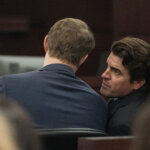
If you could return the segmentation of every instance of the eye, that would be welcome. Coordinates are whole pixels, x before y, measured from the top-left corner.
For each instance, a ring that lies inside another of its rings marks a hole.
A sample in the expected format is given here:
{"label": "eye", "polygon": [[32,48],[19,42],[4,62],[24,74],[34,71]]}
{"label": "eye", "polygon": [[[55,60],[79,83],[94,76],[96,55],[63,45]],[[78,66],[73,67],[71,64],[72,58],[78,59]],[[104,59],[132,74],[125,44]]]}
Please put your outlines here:
{"label": "eye", "polygon": [[116,68],[114,68],[112,67],[111,69],[115,74],[120,75],[122,74],[120,70]]}

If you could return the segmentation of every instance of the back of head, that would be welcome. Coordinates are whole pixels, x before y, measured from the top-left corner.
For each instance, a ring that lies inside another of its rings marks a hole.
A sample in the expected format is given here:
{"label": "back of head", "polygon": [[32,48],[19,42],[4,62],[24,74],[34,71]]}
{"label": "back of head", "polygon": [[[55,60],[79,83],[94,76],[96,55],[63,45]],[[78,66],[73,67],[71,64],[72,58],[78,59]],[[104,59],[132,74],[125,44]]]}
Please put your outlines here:
{"label": "back of head", "polygon": [[93,34],[86,23],[83,21],[79,19],[70,18],[66,18],[56,22],[50,29],[50,30],[48,33],[48,41],[49,55],[53,57],[57,58],[63,61],[74,65],[78,65],[82,57],[83,57],[88,54],[93,50],[95,46],[95,42]]}
{"label": "back of head", "polygon": [[123,65],[128,71],[130,75],[130,81],[132,82],[136,80],[138,81],[141,80],[145,79],[146,81],[146,83],[142,88],[143,91],[149,91],[150,89],[150,44],[149,44],[145,41],[141,39],[133,37],[126,37],[122,39],[114,42],[112,45],[111,50],[115,55],[123,59],[122,63]]}
{"label": "back of head", "polygon": [[31,121],[28,116],[20,106],[13,101],[1,97],[0,100],[0,142],[0,149],[3,150],[40,150],[40,143],[38,138],[33,128]]}
{"label": "back of head", "polygon": [[145,106],[139,114],[136,119],[133,125],[133,134],[135,137],[131,146],[131,150],[149,150],[150,148],[150,103],[148,104],[145,105]]}

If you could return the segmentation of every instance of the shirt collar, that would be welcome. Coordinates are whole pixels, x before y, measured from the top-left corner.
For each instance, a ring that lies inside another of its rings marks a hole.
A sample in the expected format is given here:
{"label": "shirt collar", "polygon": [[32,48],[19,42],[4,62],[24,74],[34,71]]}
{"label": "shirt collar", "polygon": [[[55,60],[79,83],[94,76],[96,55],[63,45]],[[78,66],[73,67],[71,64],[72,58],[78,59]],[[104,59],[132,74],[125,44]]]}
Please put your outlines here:
{"label": "shirt collar", "polygon": [[62,64],[50,64],[48,65],[47,65],[40,69],[40,71],[42,71],[46,70],[50,71],[55,70],[53,71],[58,70],[59,70],[62,71],[60,70],[64,71],[64,70],[71,73],[71,74],[75,74],[72,68],[66,65]]}

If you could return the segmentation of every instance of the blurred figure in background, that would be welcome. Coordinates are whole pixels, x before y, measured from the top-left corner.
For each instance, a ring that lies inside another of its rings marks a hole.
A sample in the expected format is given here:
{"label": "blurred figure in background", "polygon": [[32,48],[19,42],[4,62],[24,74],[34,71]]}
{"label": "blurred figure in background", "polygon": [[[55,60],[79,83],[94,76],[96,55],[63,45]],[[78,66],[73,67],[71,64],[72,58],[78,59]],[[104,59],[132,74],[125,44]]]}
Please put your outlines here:
{"label": "blurred figure in background", "polygon": [[[150,150],[150,103],[146,105],[141,111],[137,117],[134,123],[133,124],[133,130],[132,128],[133,134],[136,137],[133,140],[132,144],[130,149],[133,150]],[[148,100],[149,102],[150,100],[150,99]]]}
{"label": "blurred figure in background", "polygon": [[32,122],[29,117],[19,105],[12,100],[9,99],[9,100],[3,97],[0,97],[0,150],[40,150],[41,148],[40,142],[36,133],[33,129],[33,125]]}

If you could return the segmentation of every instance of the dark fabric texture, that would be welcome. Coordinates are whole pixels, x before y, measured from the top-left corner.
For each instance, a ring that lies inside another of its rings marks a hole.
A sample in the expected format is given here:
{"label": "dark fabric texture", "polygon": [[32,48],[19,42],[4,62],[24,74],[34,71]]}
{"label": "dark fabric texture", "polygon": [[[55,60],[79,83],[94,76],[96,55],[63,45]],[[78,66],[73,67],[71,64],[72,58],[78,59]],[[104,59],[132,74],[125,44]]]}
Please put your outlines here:
{"label": "dark fabric texture", "polygon": [[131,135],[132,125],[133,122],[136,116],[147,102],[149,101],[147,97],[148,97],[149,94],[147,93],[143,93],[138,90],[139,91],[135,91],[128,95],[115,101],[111,100],[110,101],[108,105],[108,118],[107,131],[108,135],[112,135],[116,136],[123,135]]}
{"label": "dark fabric texture", "polygon": [[36,127],[39,128],[79,128],[83,127],[86,128],[93,128],[103,130],[105,130],[107,118],[107,105],[105,101],[91,88],[83,81],[76,77],[72,69],[66,65],[60,64],[51,64],[53,65],[48,65],[39,70],[31,72],[0,77],[0,94],[1,94],[14,99],[30,114]]}

